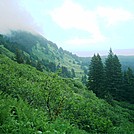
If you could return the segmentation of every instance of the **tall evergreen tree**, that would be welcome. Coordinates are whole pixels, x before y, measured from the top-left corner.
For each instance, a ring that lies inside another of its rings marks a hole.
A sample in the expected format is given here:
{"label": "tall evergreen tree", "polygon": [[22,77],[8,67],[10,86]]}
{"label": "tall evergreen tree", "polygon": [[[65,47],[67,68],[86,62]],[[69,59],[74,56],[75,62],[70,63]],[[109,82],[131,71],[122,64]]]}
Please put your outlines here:
{"label": "tall evergreen tree", "polygon": [[95,55],[92,57],[91,62],[89,68],[88,83],[88,89],[89,89],[93,90],[94,94],[95,92],[97,96],[103,98],[104,96],[104,88],[105,90],[104,85],[104,71],[103,64],[101,58],[99,54],[96,55],[98,56]]}
{"label": "tall evergreen tree", "polygon": [[117,56],[113,54],[112,49],[110,49],[109,54],[105,62],[105,71],[106,79],[105,77],[106,81],[105,83],[107,94],[110,94],[114,99],[118,99],[119,98],[119,94],[121,90],[122,86],[121,88],[122,84],[122,74],[121,65],[119,60]]}

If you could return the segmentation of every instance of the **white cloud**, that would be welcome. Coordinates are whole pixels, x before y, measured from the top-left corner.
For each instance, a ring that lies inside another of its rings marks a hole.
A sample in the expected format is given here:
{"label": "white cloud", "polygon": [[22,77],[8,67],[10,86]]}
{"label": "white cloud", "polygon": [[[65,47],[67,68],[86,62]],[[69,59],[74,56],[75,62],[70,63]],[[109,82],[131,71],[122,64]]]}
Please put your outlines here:
{"label": "white cloud", "polygon": [[101,17],[105,19],[106,19],[107,26],[111,26],[116,24],[120,24],[118,23],[131,20],[134,18],[134,15],[130,12],[126,10],[119,8],[113,9],[115,8],[105,7],[98,7],[96,13]]}
{"label": "white cloud", "polygon": [[104,26],[103,28],[105,28],[108,26],[112,26],[121,22],[127,21],[133,19],[133,14],[126,10],[120,8],[104,7],[98,7],[94,10],[87,9],[89,10],[84,9],[81,5],[71,0],[65,0],[63,4],[59,8],[55,8],[50,14],[53,20],[61,27],[66,30],[66,29],[70,29],[73,28],[85,31],[89,33],[89,38],[84,38],[70,37],[73,38],[65,42],[67,45],[67,43],[71,45],[72,44],[81,45],[85,44],[92,45],[90,44],[100,43],[104,42],[110,38],[104,36],[100,30],[100,21],[103,22]]}
{"label": "white cloud", "polygon": [[[85,44],[85,45],[94,44],[98,42],[102,42],[106,40],[106,37],[103,36],[101,35],[101,36],[100,35],[98,36],[97,35],[95,37],[91,37],[91,38],[74,38],[66,41],[65,44],[71,44],[71,45],[81,45],[81,44]],[[99,37],[100,36],[100,37]]]}
{"label": "white cloud", "polygon": [[69,41],[66,42],[75,44],[79,43],[83,44],[88,43],[94,43],[102,41],[106,40],[105,39],[105,38],[101,33],[98,25],[96,13],[93,11],[87,10],[85,9],[80,5],[70,0],[66,0],[61,7],[55,9],[50,13],[53,20],[60,26],[64,29],[69,29],[73,28],[81,30],[88,32],[89,32],[89,36],[91,33],[91,38],[90,35],[88,39],[73,39]]}
{"label": "white cloud", "polygon": [[33,23],[33,20],[31,16],[22,8],[17,0],[12,1],[6,0],[1,0],[0,3],[0,33],[6,33],[10,31],[8,30],[22,30],[31,31],[33,32],[35,27]]}

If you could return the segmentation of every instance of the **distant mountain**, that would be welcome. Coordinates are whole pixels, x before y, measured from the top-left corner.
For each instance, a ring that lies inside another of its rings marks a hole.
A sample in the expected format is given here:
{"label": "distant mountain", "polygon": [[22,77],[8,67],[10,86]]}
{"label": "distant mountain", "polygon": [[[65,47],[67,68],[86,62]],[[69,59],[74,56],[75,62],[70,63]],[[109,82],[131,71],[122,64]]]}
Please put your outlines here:
{"label": "distant mountain", "polygon": [[11,51],[11,52],[16,53],[16,49],[17,49],[21,50],[24,55],[37,62],[37,61],[53,63],[58,67],[64,68],[65,71],[67,67],[67,70],[71,72],[73,70],[74,70],[77,78],[81,78],[84,74],[84,70],[87,70],[87,68],[89,61],[90,57],[89,59],[88,57],[88,61],[84,59],[87,59],[87,58],[78,57],[77,55],[71,53],[71,52],[64,50],[60,47],[59,49],[56,44],[48,40],[41,35],[37,34],[33,34],[28,32],[22,31],[12,31],[11,34],[10,34],[3,36],[4,40],[9,43],[0,43],[4,45],[4,47]]}
{"label": "distant mountain", "polygon": [[122,65],[122,69],[125,70],[129,67],[134,71],[134,56],[118,56],[120,61]]}
{"label": "distant mountain", "polygon": [[[87,74],[88,74],[88,69],[91,59],[91,57],[79,57],[76,55],[71,53],[71,52],[64,50],[60,47],[60,48],[54,43],[48,40],[41,35],[39,34],[33,34],[28,32],[22,31],[12,31],[10,34],[6,35],[1,35],[0,38],[1,38],[0,45],[0,52],[4,53],[12,58],[13,58],[16,53],[16,49],[19,49],[21,52],[22,57],[25,59],[25,62],[31,62],[32,66],[39,66],[38,68],[42,70],[42,68],[47,70],[53,71],[54,72],[59,68],[61,68],[62,72],[62,76],[73,77],[71,76],[76,77],[80,79]],[[134,71],[134,56],[118,56],[122,65],[122,69],[124,70],[128,68],[129,67],[133,69]],[[102,56],[102,60],[105,61],[106,56]],[[41,67],[41,65],[39,64],[43,64],[45,66]],[[2,41],[3,38],[3,43]]]}
{"label": "distant mountain", "polygon": [[[129,66],[134,72],[134,56],[125,56],[117,55],[119,59],[122,66],[122,70],[126,70]],[[102,56],[102,61],[105,62],[105,59],[108,57],[106,56]]]}

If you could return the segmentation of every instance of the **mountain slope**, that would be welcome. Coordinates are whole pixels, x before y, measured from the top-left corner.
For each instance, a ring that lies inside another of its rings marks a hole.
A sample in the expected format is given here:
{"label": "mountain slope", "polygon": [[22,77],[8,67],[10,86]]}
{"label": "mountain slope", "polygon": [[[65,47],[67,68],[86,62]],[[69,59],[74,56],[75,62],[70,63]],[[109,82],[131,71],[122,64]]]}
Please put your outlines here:
{"label": "mountain slope", "polygon": [[113,107],[105,101],[98,98],[95,95],[92,91],[88,91],[82,84],[81,82],[72,79],[62,78],[53,73],[46,72],[41,72],[32,67],[28,65],[22,64],[18,64],[17,62],[13,61],[5,56],[0,55],[0,109],[1,107],[0,116],[0,132],[3,133],[31,133],[35,132],[39,133],[47,133],[51,134],[55,132],[59,134],[64,133],[70,133],[74,134],[79,133],[83,134],[90,133],[124,133],[132,134],[134,131],[134,123],[133,125],[134,118],[133,109],[134,111],[134,106],[126,103],[113,102]]}
{"label": "mountain slope", "polygon": [[[40,66],[39,61],[41,62],[43,57],[45,62],[48,60],[55,63],[60,66],[64,65],[69,69],[76,68],[77,78],[84,74],[84,71],[87,70],[90,58],[84,58],[74,55],[69,52],[57,47],[56,45],[49,41],[38,35],[34,35],[29,33],[21,32],[16,32],[12,34],[7,36],[0,36],[0,53],[3,55],[0,55],[0,98],[2,103],[0,103],[0,108],[2,109],[0,113],[0,123],[1,133],[24,133],[28,132],[33,133],[33,132],[50,133],[70,133],[74,134],[79,133],[83,134],[90,133],[109,133],[107,134],[116,133],[126,133],[130,134],[134,132],[134,124],[133,126],[134,118],[134,106],[125,102],[121,102],[113,101],[111,105],[104,100],[97,98],[95,94],[87,89],[79,80],[68,78],[59,77],[58,72],[53,73],[49,71],[38,71]],[[17,64],[17,54],[22,55],[22,58],[32,58],[37,64],[36,68],[26,64]],[[42,116],[39,118],[36,116],[38,115]],[[5,106],[6,110],[3,110]],[[30,112],[32,116],[29,115]],[[23,127],[26,126],[27,128]]]}
{"label": "mountain slope", "polygon": [[22,31],[12,31],[9,35],[5,37],[11,44],[12,42],[12,46],[14,46],[14,48],[17,48],[23,51],[32,57],[33,57],[40,60],[47,60],[51,62],[53,62],[57,65],[63,66],[68,68],[71,72],[71,69],[75,69],[76,75],[78,77],[82,77],[80,76],[84,74],[83,68],[82,70],[81,66],[82,60],[77,56],[69,52],[62,49],[63,48],[58,48],[56,44],[50,41],[49,41],[42,36],[38,34],[37,35]]}
{"label": "mountain slope", "polygon": [[[11,34],[9,34],[5,36],[3,36],[4,40],[3,43],[1,40],[0,44],[4,46],[3,48],[1,45],[1,51],[4,51],[5,47],[13,53],[16,54],[16,49],[18,49],[22,51],[21,53],[25,55],[24,58],[26,55],[26,63],[28,58],[28,64],[31,60],[33,62],[32,65],[32,66],[36,66],[38,63],[39,60],[39,64],[43,64],[45,69],[48,70],[50,69],[51,71],[55,72],[60,66],[61,70],[68,71],[66,72],[68,73],[60,75],[62,76],[73,77],[69,75],[73,72],[72,71],[73,69],[75,73],[75,77],[81,79],[83,75],[84,76],[88,74],[88,70],[87,72],[91,59],[91,57],[78,57],[78,56],[67,51],[62,49],[63,48],[58,48],[56,44],[50,41],[49,41],[42,36],[38,34],[33,34],[28,32],[22,31],[12,31]],[[132,56],[119,56],[120,61],[122,65],[122,69],[124,70],[130,67],[134,70],[134,62],[133,64],[134,57]],[[102,60],[105,61],[106,56],[102,56]],[[8,53],[10,56],[10,57],[14,57],[12,54],[12,56]],[[6,43],[4,42],[5,40],[6,42]]]}

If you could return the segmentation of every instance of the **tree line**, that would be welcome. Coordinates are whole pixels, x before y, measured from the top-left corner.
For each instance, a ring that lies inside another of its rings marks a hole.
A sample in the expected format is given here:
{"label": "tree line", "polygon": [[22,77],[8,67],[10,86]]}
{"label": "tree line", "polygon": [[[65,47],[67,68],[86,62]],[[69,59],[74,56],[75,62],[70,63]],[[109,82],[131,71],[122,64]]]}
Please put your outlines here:
{"label": "tree line", "polygon": [[132,103],[134,103],[134,99],[133,101],[134,95],[134,73],[131,68],[126,69],[128,70],[122,71],[120,62],[117,55],[115,55],[112,51],[112,49],[110,49],[108,56],[105,60],[104,65],[101,58],[99,54],[93,56],[91,60],[91,62],[89,66],[88,81],[87,85],[88,89],[93,91],[98,97],[105,99],[110,102],[112,102],[112,100],[125,101]]}
{"label": "tree line", "polygon": [[36,69],[42,72],[45,70],[49,72],[57,72],[58,75],[63,77],[66,78],[74,78],[75,76],[75,70],[73,68],[70,70],[68,70],[68,68],[64,66],[61,66],[59,63],[57,66],[55,62],[51,62],[48,60],[43,59],[41,60],[37,57],[33,55],[34,56],[29,56],[29,57],[25,55],[23,51],[18,49],[17,47],[15,53],[16,57],[15,57],[17,62],[19,63],[23,63],[21,64],[25,63],[30,65],[34,67],[36,67]]}
{"label": "tree line", "polygon": [[[60,62],[58,65],[54,62],[48,61],[50,60],[43,58],[45,59],[40,59],[35,55],[31,52],[32,45],[36,44],[35,43],[35,38],[33,41],[31,44],[27,43],[33,40],[30,38],[30,41],[28,41],[28,37],[23,43],[22,38],[20,41],[19,39],[19,44],[16,42],[15,41],[19,38],[21,38],[18,36],[13,38],[12,40],[7,38],[7,37],[0,34],[0,45],[2,45],[7,49],[15,54],[15,57],[9,57],[14,60],[20,64],[28,64],[34,67],[38,70],[42,72],[45,71],[51,72],[55,72],[60,76],[64,77],[65,78],[72,78],[76,77],[74,68],[71,68],[70,70],[65,66],[60,65]],[[41,45],[46,44],[46,42],[41,39],[40,38]],[[46,45],[44,45],[46,50],[47,52],[48,50],[48,46]],[[55,44],[51,44],[55,47],[57,46]],[[12,33],[16,35],[16,32],[14,32]],[[27,33],[29,37],[31,35]],[[22,33],[23,35],[21,36],[24,36],[24,33]],[[29,45],[25,45],[23,44],[28,44]]]}

